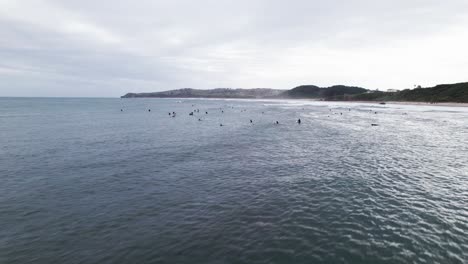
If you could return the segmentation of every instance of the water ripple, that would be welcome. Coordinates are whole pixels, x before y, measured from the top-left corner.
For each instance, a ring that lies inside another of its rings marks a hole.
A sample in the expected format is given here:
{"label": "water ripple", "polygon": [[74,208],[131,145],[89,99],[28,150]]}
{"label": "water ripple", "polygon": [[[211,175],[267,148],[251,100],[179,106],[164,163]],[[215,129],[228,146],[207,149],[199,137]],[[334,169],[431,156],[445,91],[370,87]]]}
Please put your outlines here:
{"label": "water ripple", "polygon": [[[421,109],[405,106],[374,107],[370,105],[337,103],[285,102],[272,103],[229,100],[184,100],[183,104],[172,100],[117,100],[84,99],[61,102],[67,99],[25,99],[21,102],[2,99],[0,161],[0,263],[466,263],[468,256],[468,154],[467,111],[434,107]],[[193,110],[191,104],[210,113],[201,122],[183,113]],[[168,111],[180,112],[177,118],[167,118]],[[297,117],[304,122],[300,125],[294,124]]]}

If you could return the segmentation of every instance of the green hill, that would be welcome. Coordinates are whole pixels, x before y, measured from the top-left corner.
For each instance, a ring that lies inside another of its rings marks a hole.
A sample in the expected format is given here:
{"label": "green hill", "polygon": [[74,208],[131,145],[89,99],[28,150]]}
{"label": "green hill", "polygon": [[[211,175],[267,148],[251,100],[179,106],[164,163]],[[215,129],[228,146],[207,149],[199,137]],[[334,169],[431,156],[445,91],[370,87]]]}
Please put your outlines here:
{"label": "green hill", "polygon": [[408,89],[393,93],[385,92],[377,92],[354,95],[348,100],[378,101],[401,101],[424,102],[436,103],[437,102],[451,102],[468,103],[468,83],[458,83],[456,84],[446,84],[440,85],[430,88],[424,88]]}
{"label": "green hill", "polygon": [[351,95],[364,93],[369,91],[363,88],[349,86],[339,85],[333,86],[326,88],[321,88],[317,86],[311,85],[302,85],[287,91],[282,94],[286,97],[297,98],[308,98],[329,99],[333,99],[337,100],[340,98],[344,98],[347,96]]}

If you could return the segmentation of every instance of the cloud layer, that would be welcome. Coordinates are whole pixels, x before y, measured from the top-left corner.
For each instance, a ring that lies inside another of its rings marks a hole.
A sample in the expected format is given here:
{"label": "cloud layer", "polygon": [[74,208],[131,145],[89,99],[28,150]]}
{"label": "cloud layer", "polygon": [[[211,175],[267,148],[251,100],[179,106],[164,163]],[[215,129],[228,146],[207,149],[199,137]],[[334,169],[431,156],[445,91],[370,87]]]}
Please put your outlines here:
{"label": "cloud layer", "polygon": [[0,0],[0,96],[118,96],[127,92],[149,92],[186,87],[203,88],[226,87],[255,87],[290,88],[302,84],[314,84],[322,86],[344,84],[383,89],[393,88],[402,89],[418,84],[429,86],[441,83],[468,81],[468,30],[468,0],[395,0],[391,1],[357,0],[331,0],[327,1],[309,0],[209,0],[135,1],[113,0]]}

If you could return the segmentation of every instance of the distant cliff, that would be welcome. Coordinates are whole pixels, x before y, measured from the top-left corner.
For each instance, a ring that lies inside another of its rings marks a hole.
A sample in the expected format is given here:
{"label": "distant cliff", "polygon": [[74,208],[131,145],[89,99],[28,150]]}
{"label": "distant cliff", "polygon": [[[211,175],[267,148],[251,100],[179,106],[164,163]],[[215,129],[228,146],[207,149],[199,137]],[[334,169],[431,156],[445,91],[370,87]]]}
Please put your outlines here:
{"label": "distant cliff", "polygon": [[206,90],[185,88],[181,89],[160,92],[146,93],[129,93],[121,97],[124,98],[189,98],[253,98],[251,99],[260,98],[274,98],[280,96],[285,90],[279,90],[266,88],[244,89],[239,89],[221,88]]}
{"label": "distant cliff", "polygon": [[308,98],[323,99],[332,98],[338,96],[349,95],[366,92],[368,90],[358,87],[338,86],[334,86],[326,88],[322,88],[311,85],[304,86],[300,86],[290,90],[282,90],[265,88],[245,89],[239,89],[221,88],[205,90],[187,88],[160,92],[146,93],[129,93],[121,97],[124,98],[201,98],[255,98],[259,99],[264,98]]}
{"label": "distant cliff", "polygon": [[468,83],[458,83],[456,84],[446,84],[428,88],[422,88],[410,89],[394,92],[385,92],[373,91],[359,87],[339,85],[323,88],[312,85],[307,85],[299,86],[289,90],[282,90],[265,88],[245,89],[239,89],[221,88],[205,90],[187,88],[162,92],[144,93],[128,93],[121,98],[233,98],[260,99],[264,98],[269,99],[286,99],[290,98],[299,99],[309,99],[339,101],[402,101],[425,102],[453,102],[468,103]]}

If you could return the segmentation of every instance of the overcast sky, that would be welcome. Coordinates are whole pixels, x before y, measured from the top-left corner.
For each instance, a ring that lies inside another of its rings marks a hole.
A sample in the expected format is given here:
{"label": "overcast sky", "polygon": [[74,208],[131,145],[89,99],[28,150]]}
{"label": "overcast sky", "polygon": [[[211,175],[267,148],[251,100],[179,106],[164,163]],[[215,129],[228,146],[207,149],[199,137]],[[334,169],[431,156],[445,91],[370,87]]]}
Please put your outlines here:
{"label": "overcast sky", "polygon": [[0,0],[0,96],[119,96],[127,92],[147,92],[189,87],[202,89],[220,87],[265,87],[287,89],[303,84],[326,86],[337,84],[353,85],[382,90],[410,88],[414,85],[431,86],[436,84],[468,81],[468,0],[232,0],[137,0]]}

